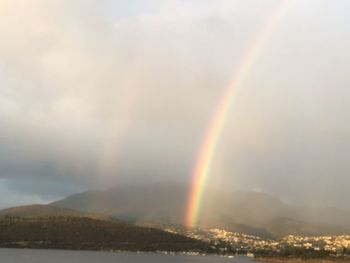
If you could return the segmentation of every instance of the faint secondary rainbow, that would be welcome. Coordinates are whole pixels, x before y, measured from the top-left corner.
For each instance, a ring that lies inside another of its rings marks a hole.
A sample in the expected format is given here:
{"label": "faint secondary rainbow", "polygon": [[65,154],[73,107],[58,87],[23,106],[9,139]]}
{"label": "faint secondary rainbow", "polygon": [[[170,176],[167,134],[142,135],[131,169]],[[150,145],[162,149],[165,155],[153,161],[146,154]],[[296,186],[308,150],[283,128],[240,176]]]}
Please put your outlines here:
{"label": "faint secondary rainbow", "polygon": [[185,216],[185,225],[188,227],[192,227],[197,224],[199,212],[200,212],[203,195],[208,177],[210,172],[211,166],[219,139],[226,122],[232,104],[238,89],[242,87],[249,73],[265,44],[273,32],[282,16],[285,14],[292,0],[285,0],[267,21],[259,33],[254,43],[243,58],[228,87],[224,93],[210,122],[200,149],[193,172],[192,184],[189,194]]}

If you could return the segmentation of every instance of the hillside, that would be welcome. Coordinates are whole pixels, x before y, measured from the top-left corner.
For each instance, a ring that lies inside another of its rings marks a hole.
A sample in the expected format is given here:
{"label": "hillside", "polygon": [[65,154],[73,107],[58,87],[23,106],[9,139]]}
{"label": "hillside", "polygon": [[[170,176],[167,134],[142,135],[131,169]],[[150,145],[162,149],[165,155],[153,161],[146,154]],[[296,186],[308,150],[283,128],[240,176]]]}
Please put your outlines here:
{"label": "hillside", "polygon": [[48,205],[27,205],[23,206],[8,208],[0,211],[0,219],[6,217],[24,218],[41,217],[57,217],[61,216],[72,217],[86,217],[95,219],[108,220],[117,220],[112,217],[96,213],[92,213],[74,210],[66,208],[56,207]]}
{"label": "hillside", "polygon": [[346,233],[350,233],[350,231],[347,229],[339,227],[333,227],[328,225],[314,224],[303,221],[287,218],[278,218],[265,223],[264,227],[268,232],[272,234],[272,236],[278,238],[282,238],[286,236],[291,234],[296,235],[312,236],[323,235],[340,235]]}
{"label": "hillside", "polygon": [[89,191],[73,195],[59,201],[51,203],[52,206],[82,211],[106,214],[114,216],[118,218],[132,222],[154,222],[172,224],[177,224],[182,223],[186,206],[187,188],[182,185],[174,184],[157,184],[153,185],[131,185],[118,187],[103,191]]}
{"label": "hillside", "polygon": [[[204,200],[199,225],[206,227],[217,227],[229,230],[267,237],[279,237],[286,234],[298,234],[302,235],[315,234],[329,234],[348,233],[350,228],[350,213],[338,210],[329,213],[329,209],[323,208],[316,209],[304,207],[291,206],[267,194],[251,192],[223,192],[210,190],[206,200]],[[54,206],[90,212],[103,213],[143,225],[161,225],[182,224],[186,207],[187,188],[181,185],[161,184],[154,185],[136,185],[122,186],[103,191],[90,191],[70,196],[51,204]]]}
{"label": "hillside", "polygon": [[179,235],[166,232],[156,229],[139,227],[128,224],[90,218],[65,216],[53,217],[37,217],[15,218],[8,216],[0,219],[0,247],[25,248],[75,249],[98,250],[116,250],[139,251],[154,251],[158,250],[167,251],[208,251],[208,244]]}

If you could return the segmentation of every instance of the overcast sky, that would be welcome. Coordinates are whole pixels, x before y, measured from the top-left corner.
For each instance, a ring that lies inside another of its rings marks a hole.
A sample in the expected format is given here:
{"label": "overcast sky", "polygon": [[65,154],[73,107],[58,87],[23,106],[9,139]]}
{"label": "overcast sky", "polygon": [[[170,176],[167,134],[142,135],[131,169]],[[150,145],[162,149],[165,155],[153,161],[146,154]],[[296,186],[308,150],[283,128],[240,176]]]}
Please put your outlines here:
{"label": "overcast sky", "polygon": [[[243,57],[268,19],[276,13],[282,0],[205,0],[201,1],[169,0],[0,0],[0,207],[29,203],[48,202],[76,192],[128,182],[169,181],[189,182],[201,140],[223,92],[228,86]],[[349,72],[350,50],[350,0],[286,0],[287,11],[279,20],[255,62],[244,84],[237,93],[215,155],[209,183],[218,187],[266,192],[292,203],[323,204],[349,209],[350,157],[350,76]]]}

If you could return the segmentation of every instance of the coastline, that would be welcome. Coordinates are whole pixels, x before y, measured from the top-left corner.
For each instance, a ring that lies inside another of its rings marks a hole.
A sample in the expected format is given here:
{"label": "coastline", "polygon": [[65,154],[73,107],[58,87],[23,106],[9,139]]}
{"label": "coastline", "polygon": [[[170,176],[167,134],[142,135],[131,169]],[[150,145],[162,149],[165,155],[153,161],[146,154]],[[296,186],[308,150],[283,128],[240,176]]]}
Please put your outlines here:
{"label": "coastline", "polygon": [[324,259],[320,258],[320,259],[315,258],[311,259],[294,258],[280,257],[257,257],[254,259],[258,262],[269,263],[332,263],[336,262],[343,263],[350,263],[350,258],[345,259],[343,258],[328,258]]}

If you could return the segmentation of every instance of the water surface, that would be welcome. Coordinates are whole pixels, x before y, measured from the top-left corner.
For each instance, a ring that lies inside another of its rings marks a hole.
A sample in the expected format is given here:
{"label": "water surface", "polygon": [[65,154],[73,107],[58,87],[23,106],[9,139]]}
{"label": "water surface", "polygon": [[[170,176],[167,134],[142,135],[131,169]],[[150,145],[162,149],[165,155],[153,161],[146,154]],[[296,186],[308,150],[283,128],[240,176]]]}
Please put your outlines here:
{"label": "water surface", "polygon": [[79,263],[147,263],[181,263],[179,262],[188,263],[223,263],[227,262],[244,263],[249,263],[253,261],[246,257],[236,257],[232,259],[214,256],[198,256],[176,255],[166,255],[151,253],[130,253],[126,252],[121,253],[105,252],[79,251],[55,250],[45,250],[23,249],[0,249],[0,262],[3,263]]}

